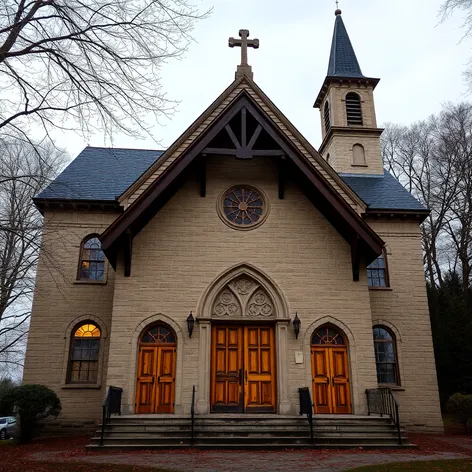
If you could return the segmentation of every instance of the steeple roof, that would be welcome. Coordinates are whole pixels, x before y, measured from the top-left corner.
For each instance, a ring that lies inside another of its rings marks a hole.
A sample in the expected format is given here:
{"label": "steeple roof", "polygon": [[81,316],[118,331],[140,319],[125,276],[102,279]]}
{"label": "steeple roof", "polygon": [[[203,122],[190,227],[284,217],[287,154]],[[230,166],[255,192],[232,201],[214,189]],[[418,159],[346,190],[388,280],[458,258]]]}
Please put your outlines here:
{"label": "steeple roof", "polygon": [[345,26],[341,14],[341,10],[337,10],[330,56],[327,76],[334,77],[362,78],[364,77]]}

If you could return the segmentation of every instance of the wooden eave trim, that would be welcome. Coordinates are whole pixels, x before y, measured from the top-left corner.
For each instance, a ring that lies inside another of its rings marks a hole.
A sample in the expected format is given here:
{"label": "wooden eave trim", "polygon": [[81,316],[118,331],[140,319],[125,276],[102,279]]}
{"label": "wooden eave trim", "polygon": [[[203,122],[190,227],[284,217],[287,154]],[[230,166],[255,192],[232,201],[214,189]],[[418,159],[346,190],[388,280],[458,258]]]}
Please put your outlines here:
{"label": "wooden eave trim", "polygon": [[218,97],[186,130],[158,159],[155,163],[154,163],[126,190],[118,197],[118,201],[121,202],[132,195],[147,181],[157,169],[167,161],[180,146],[184,144],[186,140],[190,138],[195,132],[227,98],[231,93],[241,85],[247,78],[243,77],[236,80],[218,96]]}
{"label": "wooden eave trim", "polygon": [[321,155],[335,134],[344,134],[348,133],[351,135],[361,134],[365,134],[372,135],[380,137],[385,129],[383,128],[370,128],[359,126],[332,126],[327,133],[324,138],[320,146],[318,151],[320,155]]}
{"label": "wooden eave trim", "polygon": [[135,223],[138,219],[168,187],[178,176],[201,152],[208,144],[240,110],[245,106],[263,126],[266,131],[289,157],[317,190],[328,202],[331,206],[362,239],[374,252],[380,254],[384,244],[381,238],[362,219],[310,162],[293,145],[285,135],[285,140],[279,135],[280,131],[274,128],[269,117],[253,100],[247,92],[241,91],[226,109],[220,119],[212,124],[205,136],[197,142],[192,143],[191,147],[170,165],[130,207],[106,229],[100,238],[102,247],[105,252],[119,241],[123,233]]}
{"label": "wooden eave trim", "polygon": [[248,79],[247,81],[254,91],[265,104],[277,117],[307,151],[317,162],[323,169],[352,200],[357,205],[364,209],[366,208],[366,204],[339,176],[329,164],[328,165],[321,155],[283,113],[270,99],[254,81]]}
{"label": "wooden eave trim", "polygon": [[363,218],[366,219],[370,218],[377,219],[393,219],[391,218],[400,219],[406,219],[417,220],[421,223],[428,217],[431,211],[426,209],[424,210],[399,210],[377,209],[367,209],[367,211],[363,214]]}
{"label": "wooden eave trim", "polygon": [[361,77],[347,77],[327,76],[324,81],[322,85],[319,93],[317,97],[313,106],[315,108],[320,108],[322,102],[328,90],[329,86],[333,83],[338,83],[342,84],[344,82],[352,83],[356,83],[369,86],[370,85],[375,89],[381,79],[377,78]]}
{"label": "wooden eave trim", "polygon": [[65,209],[78,210],[83,209],[106,210],[123,213],[123,209],[117,201],[103,200],[83,200],[61,199],[51,199],[33,198],[33,202],[36,207],[43,215],[44,210]]}

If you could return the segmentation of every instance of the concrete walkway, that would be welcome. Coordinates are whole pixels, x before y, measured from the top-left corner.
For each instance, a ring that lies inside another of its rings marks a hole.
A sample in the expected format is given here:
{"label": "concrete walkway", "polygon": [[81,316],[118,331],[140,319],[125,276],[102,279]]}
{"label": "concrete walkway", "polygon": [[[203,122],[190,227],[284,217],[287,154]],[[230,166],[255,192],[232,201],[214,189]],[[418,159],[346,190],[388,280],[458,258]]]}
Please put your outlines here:
{"label": "concrete walkway", "polygon": [[343,471],[362,466],[398,462],[472,458],[472,448],[469,454],[467,450],[463,452],[445,452],[427,453],[419,451],[400,452],[394,451],[358,451],[354,452],[344,451],[291,451],[269,452],[219,451],[179,451],[161,452],[105,453],[96,454],[92,453],[69,458],[53,452],[45,452],[33,454],[29,459],[67,461],[95,464],[134,465],[160,468],[173,471],[190,472],[283,472],[291,471],[302,472],[320,472]]}

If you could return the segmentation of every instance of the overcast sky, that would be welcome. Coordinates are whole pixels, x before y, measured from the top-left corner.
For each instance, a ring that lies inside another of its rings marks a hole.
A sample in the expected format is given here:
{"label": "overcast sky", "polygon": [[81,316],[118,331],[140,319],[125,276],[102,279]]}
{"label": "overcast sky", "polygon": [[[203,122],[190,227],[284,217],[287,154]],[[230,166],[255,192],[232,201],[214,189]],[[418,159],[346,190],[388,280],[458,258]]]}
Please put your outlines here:
{"label": "overcast sky", "polygon": [[[196,119],[233,80],[236,67],[240,60],[240,48],[230,49],[227,44],[229,35],[237,37],[240,28],[250,29],[251,37],[260,39],[260,50],[249,50],[249,62],[253,68],[255,81],[281,110],[317,149],[321,142],[319,114],[312,106],[326,74],[334,23],[335,2],[329,0],[195,0],[203,10],[213,6],[212,16],[196,25],[194,32],[195,41],[182,59],[168,63],[162,70],[162,85],[169,98],[180,101],[176,114],[155,127],[154,137],[160,144],[156,144],[152,139],[138,140],[118,135],[112,144],[116,147],[167,148]],[[364,75],[382,78],[375,92],[377,116],[379,125],[390,122],[407,124],[425,117],[440,110],[441,104],[448,101],[456,102],[468,99],[463,73],[471,54],[472,39],[461,41],[463,34],[460,12],[442,24],[437,12],[443,0],[340,0],[343,18]],[[55,136],[58,145],[66,148],[74,158],[88,142],[72,132]],[[90,145],[101,146],[111,144],[104,142],[104,136],[96,134],[88,139]]]}

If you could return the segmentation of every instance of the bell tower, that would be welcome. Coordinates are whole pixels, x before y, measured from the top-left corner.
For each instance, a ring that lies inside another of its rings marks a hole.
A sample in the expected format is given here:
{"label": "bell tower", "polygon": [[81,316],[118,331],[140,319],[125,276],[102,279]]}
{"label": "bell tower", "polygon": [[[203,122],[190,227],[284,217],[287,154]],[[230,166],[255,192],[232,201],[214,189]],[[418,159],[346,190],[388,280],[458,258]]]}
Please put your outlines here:
{"label": "bell tower", "polygon": [[380,80],[376,78],[370,78],[363,75],[342,18],[342,11],[338,8],[335,12],[336,18],[327,75],[313,107],[320,109],[323,139],[319,152],[338,173],[355,174],[383,174],[383,164],[381,155],[380,138],[383,130],[377,127],[373,92]]}

